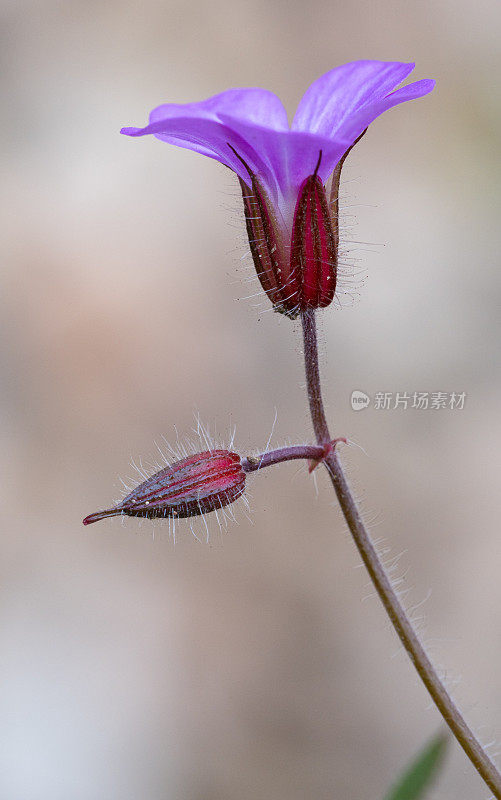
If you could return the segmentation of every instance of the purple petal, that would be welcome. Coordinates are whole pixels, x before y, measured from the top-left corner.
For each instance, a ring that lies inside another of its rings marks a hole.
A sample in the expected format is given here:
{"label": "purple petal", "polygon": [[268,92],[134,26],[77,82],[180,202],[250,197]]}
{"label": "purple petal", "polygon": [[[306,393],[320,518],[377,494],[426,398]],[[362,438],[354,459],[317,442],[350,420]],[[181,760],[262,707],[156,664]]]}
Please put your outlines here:
{"label": "purple petal", "polygon": [[201,153],[217,160],[237,173],[244,181],[248,181],[248,174],[244,166],[236,157],[228,145],[232,145],[255,173],[261,175],[267,183],[273,183],[273,178],[259,154],[234,130],[219,121],[200,117],[171,117],[154,122],[143,128],[122,128],[121,133],[131,136],[142,136],[152,134],[164,141]]}
{"label": "purple petal", "polygon": [[218,121],[196,117],[186,117],[161,119],[143,128],[124,128],[121,132],[132,137],[152,134],[171,143],[208,155],[236,172],[245,182],[249,183],[249,176],[245,168],[231,150],[230,144],[247,163],[252,171],[259,177],[274,201],[281,204],[282,200],[294,202],[295,194],[305,177],[313,173],[321,149],[323,155],[318,175],[325,181],[352,142],[340,138],[332,139],[306,132],[285,130],[274,130],[252,123],[221,114]]}
{"label": "purple petal", "polygon": [[287,201],[293,198],[294,202],[297,191],[304,179],[314,171],[321,150],[322,158],[318,173],[322,180],[326,181],[339,160],[352,142],[339,137],[329,138],[301,131],[279,131],[267,129],[221,115],[228,127],[234,129],[238,126],[238,131],[252,149],[260,153],[265,161],[266,172],[275,176],[279,195]]}
{"label": "purple petal", "polygon": [[435,81],[430,79],[424,79],[403,87],[389,94],[385,97],[369,103],[357,112],[349,117],[341,126],[337,133],[345,139],[353,141],[361,134],[370,123],[385,111],[399,104],[410,100],[419,98],[431,92],[435,85]]}
{"label": "purple petal", "polygon": [[[224,115],[229,115],[235,120],[241,120],[277,130],[289,130],[286,110],[279,98],[273,93],[263,89],[251,88],[249,89],[231,89],[200,102],[185,104],[164,104],[154,109],[150,114],[149,123],[176,118],[211,119],[219,122]],[[162,136],[163,141],[167,140],[167,136]]]}
{"label": "purple petal", "polygon": [[336,133],[348,117],[370,102],[378,100],[386,95],[406,78],[414,68],[414,63],[367,61],[356,61],[336,68],[317,79],[307,90],[300,102],[292,124],[292,129],[307,131],[329,137]]}
{"label": "purple petal", "polygon": [[359,61],[336,68],[320,78],[307,90],[299,105],[291,130],[288,126],[285,109],[277,96],[263,89],[232,89],[198,103],[161,105],[150,113],[150,124],[143,128],[122,128],[122,133],[131,136],[153,135],[166,142],[195,151],[214,159],[233,170],[244,182],[249,183],[249,176],[245,166],[232,149],[245,161],[251,171],[260,178],[271,198],[288,213],[303,179],[312,174],[321,150],[322,157],[318,175],[325,181],[342,156],[368,124],[391,106],[424,95],[433,89],[434,82],[426,79],[391,92],[412,70],[414,65],[397,62]]}
{"label": "purple petal", "polygon": [[199,102],[184,104],[167,104],[159,106],[151,112],[150,122],[169,117],[181,116],[185,117],[190,116],[217,119],[223,114],[229,114],[236,119],[241,119],[278,130],[288,130],[289,126],[286,111],[280,99],[273,93],[267,90],[259,88],[243,88],[241,89],[230,89]]}
{"label": "purple petal", "polygon": [[[232,152],[229,143],[233,146],[255,173],[260,175],[267,184],[275,189],[275,181],[259,151],[249,147],[239,133],[239,121],[268,130],[288,131],[287,114],[279,98],[271,92],[261,89],[230,89],[198,103],[182,104],[165,104],[154,109],[150,115],[150,124],[143,128],[123,128],[121,133],[131,136],[153,135],[162,140],[200,153],[216,160],[235,171],[243,180],[248,180],[248,173]],[[231,126],[224,125],[222,118],[231,113]]]}

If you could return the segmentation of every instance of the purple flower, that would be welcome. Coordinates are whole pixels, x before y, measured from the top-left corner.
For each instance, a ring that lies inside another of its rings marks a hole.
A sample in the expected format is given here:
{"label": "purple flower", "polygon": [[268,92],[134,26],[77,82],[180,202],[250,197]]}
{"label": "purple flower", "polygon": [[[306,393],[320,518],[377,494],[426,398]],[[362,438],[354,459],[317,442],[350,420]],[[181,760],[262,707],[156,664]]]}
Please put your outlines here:
{"label": "purple flower", "polygon": [[[337,190],[343,157],[376,117],[397,104],[425,95],[433,89],[435,81],[426,79],[395,89],[413,71],[414,65],[396,62],[357,61],[333,69],[311,84],[301,100],[290,126],[281,100],[271,92],[258,88],[231,89],[198,103],[160,105],[151,112],[149,125],[143,128],[123,128],[121,132],[130,136],[154,135],[159,139],[200,153],[214,159],[236,172],[242,186],[249,239],[257,271],[264,289],[277,309],[291,316],[304,308],[328,305],[334,294],[337,264]],[[330,201],[325,197],[325,183],[334,172]],[[329,212],[331,230],[327,230],[326,207]]]}

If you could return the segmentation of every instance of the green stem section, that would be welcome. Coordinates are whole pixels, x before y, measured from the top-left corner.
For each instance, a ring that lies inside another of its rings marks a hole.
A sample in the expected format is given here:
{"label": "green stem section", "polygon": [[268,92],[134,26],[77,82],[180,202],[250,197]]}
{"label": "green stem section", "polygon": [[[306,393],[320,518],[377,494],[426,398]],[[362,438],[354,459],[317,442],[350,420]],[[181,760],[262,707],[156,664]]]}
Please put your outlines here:
{"label": "green stem section", "polygon": [[[501,800],[501,775],[464,719],[433,666],[410,620],[395,591],[365,527],[336,452],[334,449],[323,459],[347,524],[361,557],[394,628],[424,684],[448,726],[497,800]],[[307,390],[313,426],[318,445],[323,445],[331,439],[324,411],[319,374],[315,311],[311,309],[301,313],[302,320]]]}

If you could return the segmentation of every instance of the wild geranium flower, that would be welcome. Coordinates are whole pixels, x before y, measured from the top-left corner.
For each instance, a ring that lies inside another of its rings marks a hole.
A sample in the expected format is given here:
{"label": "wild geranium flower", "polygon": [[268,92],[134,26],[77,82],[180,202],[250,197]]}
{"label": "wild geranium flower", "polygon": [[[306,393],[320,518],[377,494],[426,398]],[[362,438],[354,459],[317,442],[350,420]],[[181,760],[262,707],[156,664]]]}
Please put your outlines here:
{"label": "wild geranium flower", "polygon": [[[200,153],[216,160],[233,170],[239,178],[243,193],[247,232],[256,270],[262,286],[276,310],[293,317],[301,310],[328,306],[335,294],[338,253],[338,192],[340,172],[344,157],[374,119],[393,106],[430,93],[435,81],[426,79],[395,89],[414,69],[414,63],[368,61],[350,62],[332,70],[313,82],[301,100],[290,126],[281,100],[274,93],[258,88],[231,89],[198,103],[160,105],[151,112],[149,125],[143,128],[123,128],[121,132],[130,136],[154,135],[159,139]],[[332,175],[329,200],[326,185]]]}

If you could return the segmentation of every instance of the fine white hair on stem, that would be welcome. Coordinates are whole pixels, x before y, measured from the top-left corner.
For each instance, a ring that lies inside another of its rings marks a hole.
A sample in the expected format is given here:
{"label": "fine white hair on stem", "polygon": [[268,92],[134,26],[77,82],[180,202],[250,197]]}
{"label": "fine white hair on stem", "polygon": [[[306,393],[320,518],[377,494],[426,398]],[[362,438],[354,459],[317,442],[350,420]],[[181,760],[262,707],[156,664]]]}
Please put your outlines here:
{"label": "fine white hair on stem", "polygon": [[[277,407],[275,407],[274,412],[274,417],[271,429],[266,445],[264,449],[263,455],[268,451],[273,435],[277,421],[278,413]],[[258,469],[261,467],[262,459],[261,460]]]}
{"label": "fine white hair on stem", "polygon": [[[387,573],[393,589],[404,606],[407,615],[424,640],[424,644],[429,655],[435,654],[440,646],[448,640],[444,637],[434,637],[430,635],[423,634],[425,626],[425,617],[423,609],[430,599],[432,595],[431,589],[420,599],[416,601],[409,598],[415,590],[413,586],[407,586],[409,567],[405,567],[402,562],[407,552],[407,548],[395,553],[385,537],[373,537],[373,543],[379,558]],[[462,677],[449,668],[445,669],[440,663],[440,659],[435,656],[434,661],[434,667],[450,693],[460,685]],[[403,645],[399,644],[395,650],[389,655],[392,660],[398,657],[406,657]],[[363,602],[373,598],[377,598],[377,593],[372,590],[362,597]],[[434,708],[434,703],[430,702],[429,708]],[[387,620],[388,629],[391,627],[389,620]],[[364,567],[361,562],[357,567]],[[369,581],[366,585],[373,587]]]}

